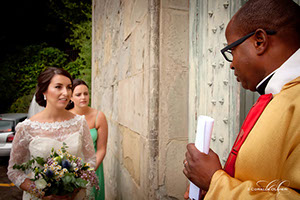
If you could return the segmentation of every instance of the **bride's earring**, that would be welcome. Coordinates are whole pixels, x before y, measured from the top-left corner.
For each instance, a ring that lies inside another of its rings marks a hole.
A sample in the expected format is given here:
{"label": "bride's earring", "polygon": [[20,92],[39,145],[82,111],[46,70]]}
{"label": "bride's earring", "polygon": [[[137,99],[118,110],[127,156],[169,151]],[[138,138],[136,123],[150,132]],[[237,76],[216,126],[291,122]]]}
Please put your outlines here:
{"label": "bride's earring", "polygon": [[43,97],[44,95],[44,100],[46,100],[46,96],[44,94]]}

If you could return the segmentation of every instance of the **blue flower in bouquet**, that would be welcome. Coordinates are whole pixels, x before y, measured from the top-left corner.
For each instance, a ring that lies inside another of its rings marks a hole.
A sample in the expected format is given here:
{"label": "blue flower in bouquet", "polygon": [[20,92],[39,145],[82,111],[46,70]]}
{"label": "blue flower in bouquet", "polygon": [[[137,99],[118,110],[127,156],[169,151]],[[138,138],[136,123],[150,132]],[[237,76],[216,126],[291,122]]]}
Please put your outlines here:
{"label": "blue flower in bouquet", "polygon": [[53,171],[49,169],[47,169],[45,174],[48,178],[52,178],[54,175]]}
{"label": "blue flower in bouquet", "polygon": [[62,160],[62,167],[68,169],[72,168],[71,167],[71,163],[67,160]]}
{"label": "blue flower in bouquet", "polygon": [[71,194],[74,190],[82,188],[86,188],[88,183],[95,187],[99,189],[97,177],[93,168],[91,168],[89,163],[84,163],[81,158],[70,154],[67,151],[68,146],[63,142],[63,146],[59,149],[55,151],[52,147],[49,157],[45,159],[40,157],[33,158],[26,163],[19,165],[14,165],[13,168],[25,171],[27,169],[31,170],[34,174],[33,183],[31,186],[31,194],[40,198],[44,196],[53,195],[64,195]]}

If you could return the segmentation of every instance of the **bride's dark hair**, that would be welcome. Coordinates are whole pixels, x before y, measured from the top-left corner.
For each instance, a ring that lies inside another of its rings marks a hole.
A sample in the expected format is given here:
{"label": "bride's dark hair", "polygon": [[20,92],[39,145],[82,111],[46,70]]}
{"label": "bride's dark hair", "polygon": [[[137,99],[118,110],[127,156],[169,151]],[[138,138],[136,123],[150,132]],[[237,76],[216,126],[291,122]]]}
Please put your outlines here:
{"label": "bride's dark hair", "polygon": [[43,93],[46,92],[51,81],[51,80],[54,76],[55,75],[62,75],[70,79],[72,84],[73,84],[72,78],[70,74],[65,70],[61,68],[52,67],[48,67],[42,72],[40,74],[38,78],[38,83],[36,92],[35,97],[36,97],[36,101],[40,106],[45,107],[46,107],[46,101],[44,98],[44,97]]}
{"label": "bride's dark hair", "polygon": [[[85,85],[89,90],[89,87],[83,80],[79,79],[74,79],[73,82],[72,88],[72,92],[74,92],[74,90],[77,86],[81,85]],[[73,108],[74,108],[74,102],[70,101],[67,106],[66,109],[69,110]]]}

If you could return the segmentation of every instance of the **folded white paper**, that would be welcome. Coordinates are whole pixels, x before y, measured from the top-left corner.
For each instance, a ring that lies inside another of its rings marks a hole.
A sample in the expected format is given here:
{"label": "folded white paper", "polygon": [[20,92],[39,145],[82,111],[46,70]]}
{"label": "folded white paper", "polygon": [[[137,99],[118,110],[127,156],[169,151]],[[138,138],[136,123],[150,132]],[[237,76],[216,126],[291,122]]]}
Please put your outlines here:
{"label": "folded white paper", "polygon": [[[196,148],[200,151],[204,153],[208,154],[209,150],[210,143],[211,137],[214,121],[214,119],[210,117],[201,115],[198,118],[197,129],[195,143]],[[201,189],[196,186],[190,181],[190,187],[189,194],[189,198],[193,200],[193,199],[198,200],[199,198],[200,190]]]}

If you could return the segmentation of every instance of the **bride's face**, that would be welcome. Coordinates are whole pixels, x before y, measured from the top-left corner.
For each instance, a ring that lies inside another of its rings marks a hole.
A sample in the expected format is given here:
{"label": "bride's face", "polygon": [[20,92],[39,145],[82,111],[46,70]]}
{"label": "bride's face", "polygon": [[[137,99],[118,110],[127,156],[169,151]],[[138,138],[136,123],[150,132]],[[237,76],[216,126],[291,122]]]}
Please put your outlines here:
{"label": "bride's face", "polygon": [[85,85],[79,85],[77,86],[76,86],[73,92],[73,93],[71,100],[75,103],[73,104],[77,107],[81,107],[80,108],[88,106],[89,102],[89,91],[87,86]]}
{"label": "bride's face", "polygon": [[50,83],[47,90],[44,94],[46,96],[47,106],[47,107],[50,106],[54,108],[65,109],[71,97],[72,91],[72,85],[71,81],[68,77],[61,75],[54,75],[50,82]]}

